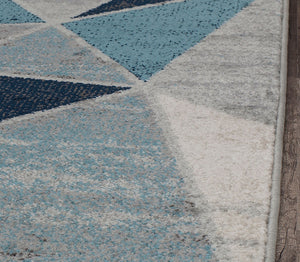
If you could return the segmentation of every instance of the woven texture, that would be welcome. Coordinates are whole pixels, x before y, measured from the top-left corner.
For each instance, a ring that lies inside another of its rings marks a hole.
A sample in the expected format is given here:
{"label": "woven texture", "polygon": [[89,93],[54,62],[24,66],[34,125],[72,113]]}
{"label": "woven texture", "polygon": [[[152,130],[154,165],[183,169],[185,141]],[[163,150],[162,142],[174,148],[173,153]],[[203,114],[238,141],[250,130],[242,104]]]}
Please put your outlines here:
{"label": "woven texture", "polygon": [[276,127],[280,94],[280,70],[282,2],[277,0],[134,0],[130,1],[106,0],[0,0],[0,261],[201,261],[205,262],[226,261],[264,261],[266,254]]}

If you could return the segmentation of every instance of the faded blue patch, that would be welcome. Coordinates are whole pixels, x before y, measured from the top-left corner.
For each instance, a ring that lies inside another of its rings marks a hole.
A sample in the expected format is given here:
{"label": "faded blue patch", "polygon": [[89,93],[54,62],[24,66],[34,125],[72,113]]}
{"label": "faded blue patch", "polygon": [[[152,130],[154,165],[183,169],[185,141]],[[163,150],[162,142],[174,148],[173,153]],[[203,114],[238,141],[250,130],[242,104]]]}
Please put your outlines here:
{"label": "faded blue patch", "polygon": [[122,65],[142,80],[147,80],[155,73],[161,70],[172,60],[199,42],[205,37],[231,18],[243,8],[254,0],[187,0],[187,1],[168,4],[162,6],[158,6],[124,12],[67,23],[64,26],[76,33],[92,45],[96,47]]}
{"label": "faded blue patch", "polygon": [[201,212],[187,196],[187,192],[183,188],[184,182],[177,169],[176,162],[165,144],[161,130],[157,127],[154,116],[140,97],[113,97],[114,100],[97,102],[89,106],[70,108],[47,117],[43,117],[8,125],[2,125],[0,131],[0,223],[0,258],[25,259],[37,261],[100,261],[138,261],[216,261],[209,241],[199,221]]}
{"label": "faded blue patch", "polygon": [[42,23],[43,21],[38,17],[32,14],[21,7],[14,2],[10,0],[0,0],[0,23],[6,24],[27,23]]}
{"label": "faded blue patch", "polygon": [[69,38],[54,28],[49,28],[26,36],[18,40],[9,43],[0,47],[0,70],[6,72],[28,74],[32,74],[42,76],[53,76],[64,79],[76,79],[92,81],[102,81],[114,83],[132,84],[118,69],[118,65],[113,65],[109,62],[106,62],[94,56],[91,51],[78,45],[74,40]]}

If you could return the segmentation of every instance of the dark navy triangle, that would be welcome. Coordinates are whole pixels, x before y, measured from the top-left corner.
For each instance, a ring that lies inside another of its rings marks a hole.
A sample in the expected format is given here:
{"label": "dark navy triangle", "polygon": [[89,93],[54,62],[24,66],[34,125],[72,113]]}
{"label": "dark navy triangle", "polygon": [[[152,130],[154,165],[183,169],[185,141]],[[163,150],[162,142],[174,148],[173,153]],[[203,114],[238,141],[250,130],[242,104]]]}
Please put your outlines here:
{"label": "dark navy triangle", "polygon": [[0,0],[0,23],[6,24],[27,23],[40,23],[44,22],[43,20],[29,12],[14,2],[10,0]]}
{"label": "dark navy triangle", "polygon": [[16,78],[12,77],[0,76],[0,121],[6,119],[30,113],[37,111],[46,110],[76,102],[108,94],[111,94],[118,91],[129,89],[129,87],[123,87],[107,86],[88,84],[55,81],[51,80],[46,80],[22,78]]}
{"label": "dark navy triangle", "polygon": [[171,0],[113,0],[109,2],[101,5],[97,7],[83,13],[75,17],[75,18],[80,17],[84,17],[86,16],[99,14],[101,13],[114,11],[121,10],[126,8],[130,8],[143,5],[159,3],[164,2],[168,2]]}

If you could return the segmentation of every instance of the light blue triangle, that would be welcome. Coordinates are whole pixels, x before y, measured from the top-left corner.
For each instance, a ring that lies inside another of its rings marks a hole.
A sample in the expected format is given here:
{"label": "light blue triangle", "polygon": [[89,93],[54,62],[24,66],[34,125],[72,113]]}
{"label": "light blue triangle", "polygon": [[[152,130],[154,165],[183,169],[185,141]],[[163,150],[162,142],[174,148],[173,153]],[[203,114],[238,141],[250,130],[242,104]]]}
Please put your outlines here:
{"label": "light blue triangle", "polygon": [[32,14],[21,7],[14,2],[10,0],[0,0],[0,23],[6,24],[27,23],[40,23],[44,21],[40,19],[40,18]]}
{"label": "light blue triangle", "polygon": [[172,60],[199,42],[205,37],[219,27],[246,6],[254,0],[192,0],[188,1],[180,2],[114,14],[76,21],[65,24],[66,27],[79,35],[92,45],[96,47],[122,65],[142,80],[147,80],[155,73],[161,70]]}
{"label": "light blue triangle", "polygon": [[0,46],[0,70],[4,72],[18,72],[25,74],[55,77],[65,79],[75,79],[93,81],[103,81],[113,83],[130,84],[130,81],[111,63],[98,60],[91,51],[86,48],[79,46],[74,40],[69,38],[54,28],[47,28],[23,37],[7,45]]}

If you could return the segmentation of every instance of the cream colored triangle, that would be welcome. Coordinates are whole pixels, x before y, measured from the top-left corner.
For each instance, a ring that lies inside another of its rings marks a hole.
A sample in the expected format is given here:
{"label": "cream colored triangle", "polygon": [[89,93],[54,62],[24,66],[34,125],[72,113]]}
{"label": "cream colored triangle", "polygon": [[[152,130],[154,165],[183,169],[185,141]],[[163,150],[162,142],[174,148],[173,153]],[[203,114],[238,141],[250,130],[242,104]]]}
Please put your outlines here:
{"label": "cream colored triangle", "polygon": [[167,95],[157,95],[156,98],[167,119],[165,125],[169,127],[182,156],[193,171],[190,177],[199,193],[207,200],[209,207],[209,216],[216,228],[216,235],[211,236],[212,244],[216,246],[216,253],[220,261],[263,261],[265,247],[267,227],[266,223],[269,210],[272,167],[273,161],[274,129],[270,126],[257,122],[240,119],[219,111],[202,106],[193,104],[186,100],[179,100]]}

